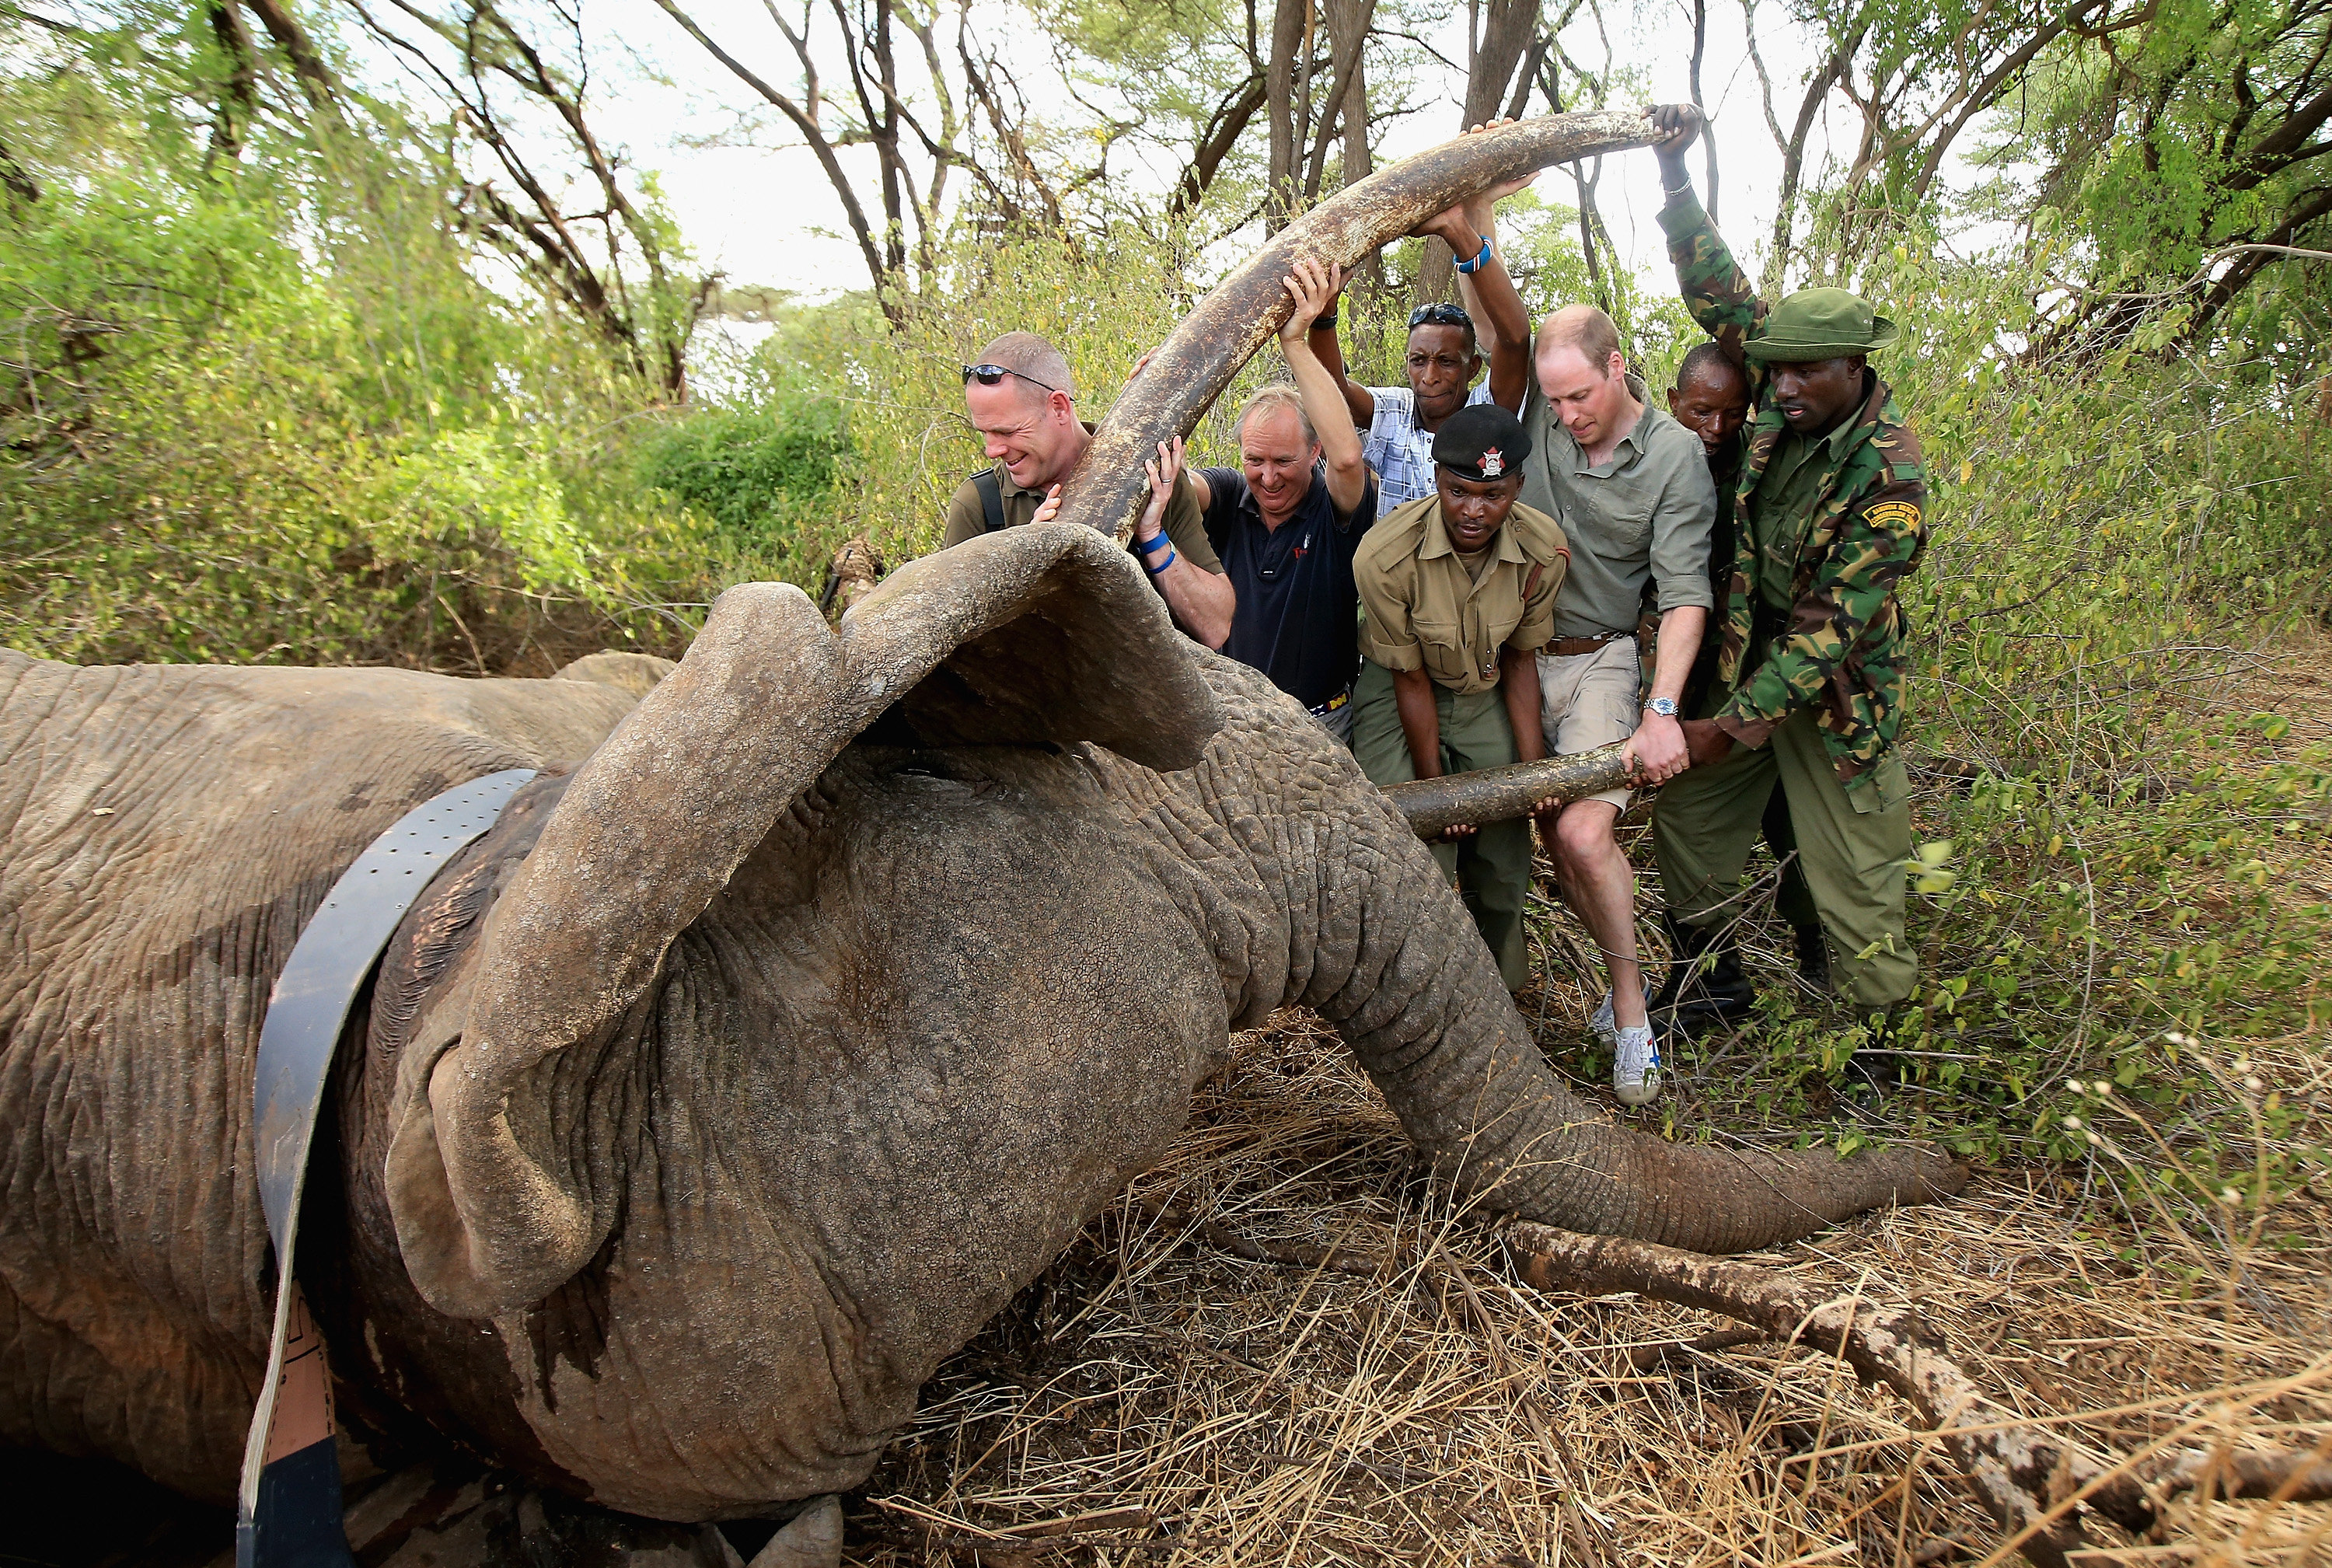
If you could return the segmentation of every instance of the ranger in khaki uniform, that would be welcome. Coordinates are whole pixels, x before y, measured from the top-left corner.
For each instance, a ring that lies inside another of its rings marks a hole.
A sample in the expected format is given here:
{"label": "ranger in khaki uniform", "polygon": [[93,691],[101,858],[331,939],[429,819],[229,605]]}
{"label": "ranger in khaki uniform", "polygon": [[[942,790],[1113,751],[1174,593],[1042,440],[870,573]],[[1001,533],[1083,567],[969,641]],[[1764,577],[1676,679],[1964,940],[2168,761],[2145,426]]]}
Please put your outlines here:
{"label": "ranger in khaki uniform", "polygon": [[1729,592],[1720,606],[1721,647],[1716,674],[1724,694],[1712,717],[1685,725],[1695,766],[1667,786],[1654,815],[1655,846],[1673,917],[1682,923],[1679,962],[1660,999],[1688,1028],[1693,1009],[1721,1012],[1746,999],[1709,994],[1701,980],[1739,972],[1726,937],[1726,914],[1776,779],[1786,797],[1803,869],[1826,936],[1836,989],[1864,1007],[1887,1007],[1911,995],[1916,959],[1906,938],[1905,864],[1911,851],[1907,776],[1898,747],[1907,626],[1894,589],[1916,563],[1926,542],[1923,454],[1887,387],[1868,367],[1866,356],[1895,340],[1895,326],[1842,289],[1801,290],[1771,309],[1758,298],[1693,195],[1682,155],[1699,129],[1699,111],[1686,104],[1654,111],[1665,139],[1657,145],[1669,201],[1660,215],[1685,301],[1698,323],[1748,375],[1756,409],[1735,490],[1737,526]]}
{"label": "ranger in khaki uniform", "polygon": [[[1362,669],[1354,689],[1352,749],[1366,776],[1381,786],[1543,759],[1536,652],[1553,635],[1553,603],[1570,559],[1563,531],[1550,516],[1515,503],[1529,440],[1516,416],[1496,405],[1473,405],[1445,419],[1433,442],[1438,493],[1405,505],[1378,521],[1362,541],[1352,569],[1366,622],[1362,636]],[[1459,888],[1509,990],[1520,990],[1530,978],[1521,919],[1531,881],[1533,845],[1528,820],[1448,828],[1432,853]]]}

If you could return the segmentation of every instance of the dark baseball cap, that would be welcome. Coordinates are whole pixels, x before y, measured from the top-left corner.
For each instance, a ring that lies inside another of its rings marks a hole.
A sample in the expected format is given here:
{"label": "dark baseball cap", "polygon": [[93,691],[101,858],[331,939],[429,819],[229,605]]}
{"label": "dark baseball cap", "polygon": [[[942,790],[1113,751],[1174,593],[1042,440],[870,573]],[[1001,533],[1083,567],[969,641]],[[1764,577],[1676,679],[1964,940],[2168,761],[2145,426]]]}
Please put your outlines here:
{"label": "dark baseball cap", "polygon": [[1530,438],[1518,416],[1494,403],[1467,405],[1449,416],[1435,434],[1431,455],[1437,464],[1468,481],[1493,481],[1518,472],[1533,448]]}

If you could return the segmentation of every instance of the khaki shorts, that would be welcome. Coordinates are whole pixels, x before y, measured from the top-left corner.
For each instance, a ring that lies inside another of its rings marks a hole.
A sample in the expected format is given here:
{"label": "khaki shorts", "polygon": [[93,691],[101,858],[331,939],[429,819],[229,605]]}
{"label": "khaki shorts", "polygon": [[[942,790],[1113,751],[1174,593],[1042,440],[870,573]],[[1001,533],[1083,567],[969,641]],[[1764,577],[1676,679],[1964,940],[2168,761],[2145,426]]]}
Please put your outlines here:
{"label": "khaki shorts", "polygon": [[[1538,655],[1537,667],[1541,690],[1541,719],[1550,755],[1578,754],[1628,739],[1638,726],[1641,712],[1641,680],[1636,640],[1631,636],[1617,637],[1593,652],[1569,656]],[[1597,793],[1585,798],[1607,801],[1624,812],[1633,791],[1623,789]]]}

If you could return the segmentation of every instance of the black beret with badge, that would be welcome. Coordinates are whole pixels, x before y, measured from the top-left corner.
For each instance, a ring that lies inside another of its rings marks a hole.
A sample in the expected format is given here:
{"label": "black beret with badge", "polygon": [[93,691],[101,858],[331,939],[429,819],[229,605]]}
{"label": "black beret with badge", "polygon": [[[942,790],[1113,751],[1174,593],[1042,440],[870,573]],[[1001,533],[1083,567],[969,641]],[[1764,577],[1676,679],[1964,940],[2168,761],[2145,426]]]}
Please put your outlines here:
{"label": "black beret with badge", "polygon": [[1458,477],[1475,482],[1495,481],[1518,473],[1532,449],[1531,439],[1518,416],[1492,402],[1465,406],[1446,419],[1435,435],[1431,454],[1434,462]]}

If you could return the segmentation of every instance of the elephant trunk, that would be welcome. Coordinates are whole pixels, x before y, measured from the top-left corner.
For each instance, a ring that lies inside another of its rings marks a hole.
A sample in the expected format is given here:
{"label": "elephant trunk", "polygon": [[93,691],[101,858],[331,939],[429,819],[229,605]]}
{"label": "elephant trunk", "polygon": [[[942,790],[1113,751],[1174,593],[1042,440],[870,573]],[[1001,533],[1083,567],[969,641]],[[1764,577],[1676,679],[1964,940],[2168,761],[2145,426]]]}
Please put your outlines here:
{"label": "elephant trunk", "polygon": [[1429,856],[1414,840],[1331,875],[1324,951],[1343,948],[1352,959],[1345,982],[1318,1005],[1380,1087],[1415,1143],[1463,1190],[1490,1207],[1570,1230],[1625,1237],[1713,1254],[1751,1250],[1807,1235],[1858,1212],[1890,1202],[1930,1201],[1960,1190],[1967,1171],[1926,1146],[1865,1151],[1843,1161],[1821,1151],[1800,1154],[1681,1145],[1619,1126],[1562,1086],[1503,987],[1495,965]]}

